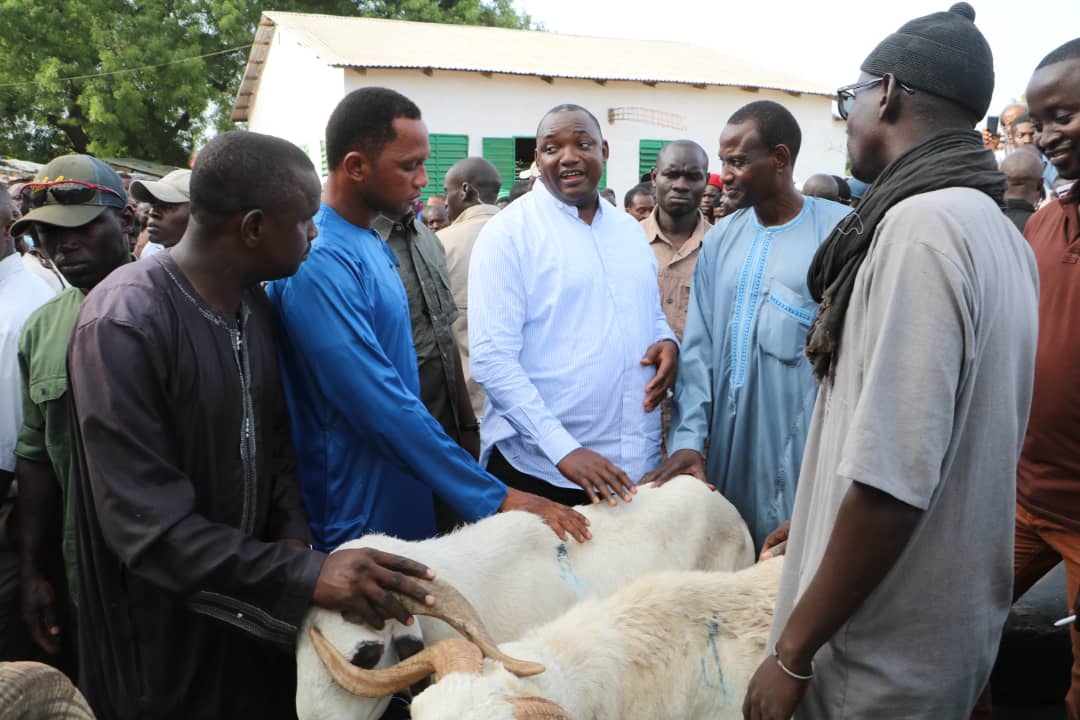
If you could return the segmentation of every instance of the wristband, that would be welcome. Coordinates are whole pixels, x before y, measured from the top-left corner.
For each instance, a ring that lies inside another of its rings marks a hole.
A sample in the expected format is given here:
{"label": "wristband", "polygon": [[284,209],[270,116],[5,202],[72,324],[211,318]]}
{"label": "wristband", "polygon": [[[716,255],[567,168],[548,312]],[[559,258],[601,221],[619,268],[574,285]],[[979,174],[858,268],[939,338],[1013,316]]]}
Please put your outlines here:
{"label": "wristband", "polygon": [[772,654],[781,670],[791,678],[801,681],[807,681],[812,680],[814,676],[813,668],[813,664],[811,661],[811,672],[807,675],[802,675],[794,672],[787,667],[780,658],[776,645],[774,643]]}

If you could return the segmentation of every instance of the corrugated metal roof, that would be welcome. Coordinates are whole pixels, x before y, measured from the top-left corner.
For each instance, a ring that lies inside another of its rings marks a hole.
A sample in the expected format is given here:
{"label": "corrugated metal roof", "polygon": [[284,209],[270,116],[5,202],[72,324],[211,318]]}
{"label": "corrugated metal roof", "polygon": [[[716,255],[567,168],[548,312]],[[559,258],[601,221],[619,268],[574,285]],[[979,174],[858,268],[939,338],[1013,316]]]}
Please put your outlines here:
{"label": "corrugated metal roof", "polygon": [[777,89],[786,92],[833,96],[831,88],[698,46],[673,42],[565,35],[546,32],[273,11],[264,13],[233,113],[233,120],[244,120],[257,87],[262,65],[275,25],[287,29],[290,35],[328,64],[335,67],[402,68],[467,71],[606,81],[610,80]]}

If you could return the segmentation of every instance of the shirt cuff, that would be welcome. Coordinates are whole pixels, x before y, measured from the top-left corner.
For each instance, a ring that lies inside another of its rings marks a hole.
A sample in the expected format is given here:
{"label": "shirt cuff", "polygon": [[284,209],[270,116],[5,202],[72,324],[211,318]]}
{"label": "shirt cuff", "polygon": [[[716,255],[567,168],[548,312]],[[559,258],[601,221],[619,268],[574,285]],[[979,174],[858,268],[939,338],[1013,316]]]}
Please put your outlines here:
{"label": "shirt cuff", "polygon": [[569,454],[582,446],[560,425],[556,429],[539,439],[538,445],[551,462],[556,465]]}
{"label": "shirt cuff", "polygon": [[674,432],[669,440],[667,448],[669,456],[680,450],[692,450],[704,456],[704,450],[705,438],[692,433],[684,433]]}

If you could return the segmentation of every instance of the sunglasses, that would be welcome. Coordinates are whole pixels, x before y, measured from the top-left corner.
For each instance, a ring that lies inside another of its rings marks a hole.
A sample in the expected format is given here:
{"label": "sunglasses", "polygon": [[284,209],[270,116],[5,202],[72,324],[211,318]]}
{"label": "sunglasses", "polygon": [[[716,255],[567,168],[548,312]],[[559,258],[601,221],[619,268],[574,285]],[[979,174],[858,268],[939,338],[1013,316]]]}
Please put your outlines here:
{"label": "sunglasses", "polygon": [[[125,198],[114,189],[101,185],[75,180],[66,179],[51,182],[29,183],[23,190],[29,193],[30,206],[35,209],[51,203],[62,205],[78,205],[93,204],[105,206],[125,207]],[[97,197],[99,191],[115,197],[115,202],[110,202],[111,198],[107,196],[101,198],[99,202],[93,202]]]}
{"label": "sunglasses", "polygon": [[[856,91],[872,87],[883,82],[884,76],[870,80],[845,86],[837,90],[836,95],[836,100],[838,112],[841,118],[846,121],[856,99]],[[915,90],[901,82],[897,81],[897,85],[909,95],[914,94]]]}

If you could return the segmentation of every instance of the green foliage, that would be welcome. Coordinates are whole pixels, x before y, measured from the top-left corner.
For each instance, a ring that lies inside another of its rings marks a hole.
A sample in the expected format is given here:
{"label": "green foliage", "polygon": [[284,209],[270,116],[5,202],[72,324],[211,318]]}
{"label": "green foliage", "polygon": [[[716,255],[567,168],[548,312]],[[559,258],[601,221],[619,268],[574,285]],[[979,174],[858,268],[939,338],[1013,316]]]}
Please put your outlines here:
{"label": "green foliage", "polygon": [[[248,55],[247,48],[208,57],[199,57],[250,44],[264,4],[243,0],[0,0],[0,102],[0,155],[44,162],[64,152],[88,152],[105,157],[135,157],[184,167],[200,137],[228,126],[228,115]],[[532,27],[528,16],[515,12],[512,0],[286,0],[272,4],[273,9],[433,22],[521,28]],[[115,72],[131,68],[145,68],[136,72]]]}

